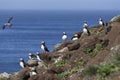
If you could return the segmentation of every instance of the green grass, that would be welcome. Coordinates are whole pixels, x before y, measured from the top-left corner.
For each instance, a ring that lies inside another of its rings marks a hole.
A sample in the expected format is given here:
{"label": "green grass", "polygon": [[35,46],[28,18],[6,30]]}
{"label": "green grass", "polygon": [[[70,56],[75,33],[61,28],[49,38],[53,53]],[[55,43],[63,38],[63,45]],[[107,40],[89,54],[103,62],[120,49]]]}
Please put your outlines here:
{"label": "green grass", "polygon": [[97,71],[101,80],[107,76],[114,72],[115,68],[115,66],[110,64],[105,64],[100,66],[99,66]]}
{"label": "green grass", "polygon": [[103,48],[102,44],[96,44],[94,49],[92,50],[88,48],[83,48],[83,52],[91,56],[91,57],[95,57],[99,52],[99,50],[100,52]]}
{"label": "green grass", "polygon": [[62,80],[65,80],[66,77],[71,74],[74,73],[78,72],[80,69],[78,67],[74,67],[70,70],[68,70],[63,72],[59,74],[55,74]]}
{"label": "green grass", "polygon": [[67,61],[63,60],[61,60],[54,64],[56,67],[60,67],[65,65],[66,63],[67,65]]}
{"label": "green grass", "polygon": [[75,60],[75,64],[80,65],[82,65],[86,62],[82,59],[80,59],[76,61]]}
{"label": "green grass", "polygon": [[83,73],[85,76],[88,75],[95,75],[97,72],[98,67],[93,65],[90,66],[83,71]]}
{"label": "green grass", "polygon": [[0,80],[8,80],[5,78],[0,78]]}

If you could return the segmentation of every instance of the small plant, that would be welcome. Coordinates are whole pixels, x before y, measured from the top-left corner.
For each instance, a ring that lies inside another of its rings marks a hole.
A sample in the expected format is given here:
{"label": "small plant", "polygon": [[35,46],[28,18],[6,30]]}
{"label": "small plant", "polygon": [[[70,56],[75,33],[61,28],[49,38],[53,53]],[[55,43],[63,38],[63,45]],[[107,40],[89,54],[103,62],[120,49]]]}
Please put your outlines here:
{"label": "small plant", "polygon": [[101,78],[101,79],[107,76],[111,73],[115,71],[114,70],[115,66],[109,64],[105,64],[100,66],[99,67],[97,71],[99,75]]}
{"label": "small plant", "polygon": [[68,71],[65,71],[59,74],[56,75],[63,80],[65,80],[65,79],[70,73],[69,69]]}
{"label": "small plant", "polygon": [[93,52],[92,52],[89,54],[93,57],[97,55],[99,51],[103,49],[102,44],[96,44],[95,49],[94,48]]}
{"label": "small plant", "polygon": [[78,67],[74,67],[70,70],[68,70],[63,72],[59,74],[56,75],[63,80],[65,80],[66,77],[71,74],[79,71],[80,69]]}
{"label": "small plant", "polygon": [[82,59],[80,59],[74,62],[78,65],[82,65],[86,62]]}
{"label": "small plant", "polygon": [[92,49],[87,48],[83,48],[82,51],[87,54],[89,54],[91,50]]}
{"label": "small plant", "polygon": [[103,48],[102,44],[96,44],[94,49],[92,50],[88,48],[83,48],[83,52],[90,55],[91,57],[95,57],[98,53],[99,51],[103,49]]}
{"label": "small plant", "polygon": [[83,71],[84,75],[93,75],[97,73],[97,71],[98,67],[96,66],[89,66],[88,68]]}
{"label": "small plant", "polygon": [[74,67],[69,71],[72,73],[78,72],[80,70],[79,67]]}
{"label": "small plant", "polygon": [[8,80],[5,78],[0,78],[0,80]]}
{"label": "small plant", "polygon": [[64,66],[67,62],[65,60],[61,60],[54,64],[57,68],[58,67]]}

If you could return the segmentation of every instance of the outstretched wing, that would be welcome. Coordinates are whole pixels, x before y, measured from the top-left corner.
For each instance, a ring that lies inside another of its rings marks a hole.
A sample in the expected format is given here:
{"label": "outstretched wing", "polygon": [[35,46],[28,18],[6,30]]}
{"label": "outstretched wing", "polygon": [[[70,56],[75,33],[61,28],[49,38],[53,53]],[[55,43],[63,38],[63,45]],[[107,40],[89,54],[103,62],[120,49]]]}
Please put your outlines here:
{"label": "outstretched wing", "polygon": [[9,24],[10,22],[13,18],[14,17],[10,17],[8,21]]}
{"label": "outstretched wing", "polygon": [[7,25],[3,25],[2,28],[4,30],[6,26]]}

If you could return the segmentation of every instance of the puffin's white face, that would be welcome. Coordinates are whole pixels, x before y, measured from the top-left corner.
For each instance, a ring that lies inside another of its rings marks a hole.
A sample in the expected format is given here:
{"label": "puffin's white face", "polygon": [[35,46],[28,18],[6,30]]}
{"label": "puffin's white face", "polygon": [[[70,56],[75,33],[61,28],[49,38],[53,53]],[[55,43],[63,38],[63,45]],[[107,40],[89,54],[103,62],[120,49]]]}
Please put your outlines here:
{"label": "puffin's white face", "polygon": [[20,57],[20,61],[23,61],[25,59],[21,58]]}
{"label": "puffin's white face", "polygon": [[41,44],[45,44],[45,41],[41,41]]}
{"label": "puffin's white face", "polygon": [[39,53],[40,52],[36,52],[37,56]]}
{"label": "puffin's white face", "polygon": [[76,37],[79,35],[77,34],[73,35]]}
{"label": "puffin's white face", "polygon": [[65,33],[67,32],[63,32],[63,35],[67,34]]}
{"label": "puffin's white face", "polygon": [[33,55],[31,54],[33,53],[29,53],[29,56]]}
{"label": "puffin's white face", "polygon": [[103,20],[101,19],[100,17],[99,21]]}

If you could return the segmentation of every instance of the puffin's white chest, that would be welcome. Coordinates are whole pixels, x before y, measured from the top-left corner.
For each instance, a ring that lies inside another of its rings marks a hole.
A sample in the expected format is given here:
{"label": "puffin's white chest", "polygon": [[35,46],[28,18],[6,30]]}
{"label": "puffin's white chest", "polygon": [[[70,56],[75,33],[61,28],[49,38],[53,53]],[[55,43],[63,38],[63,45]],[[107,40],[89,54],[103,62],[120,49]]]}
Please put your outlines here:
{"label": "puffin's white chest", "polygon": [[45,46],[44,45],[41,45],[41,48],[44,52]]}
{"label": "puffin's white chest", "polygon": [[32,75],[36,75],[37,73],[33,71],[32,74]]}
{"label": "puffin's white chest", "polygon": [[20,65],[23,69],[24,67],[24,63],[20,61]]}
{"label": "puffin's white chest", "polygon": [[62,38],[62,40],[66,40],[67,39],[67,35],[63,35]]}
{"label": "puffin's white chest", "polygon": [[40,58],[37,54],[37,58],[40,62],[42,60]]}
{"label": "puffin's white chest", "polygon": [[83,33],[87,34],[87,32],[88,32],[86,28],[83,28]]}
{"label": "puffin's white chest", "polygon": [[101,21],[98,22],[100,23],[98,24],[103,25],[103,22]]}
{"label": "puffin's white chest", "polygon": [[78,40],[78,37],[75,37],[71,40]]}

